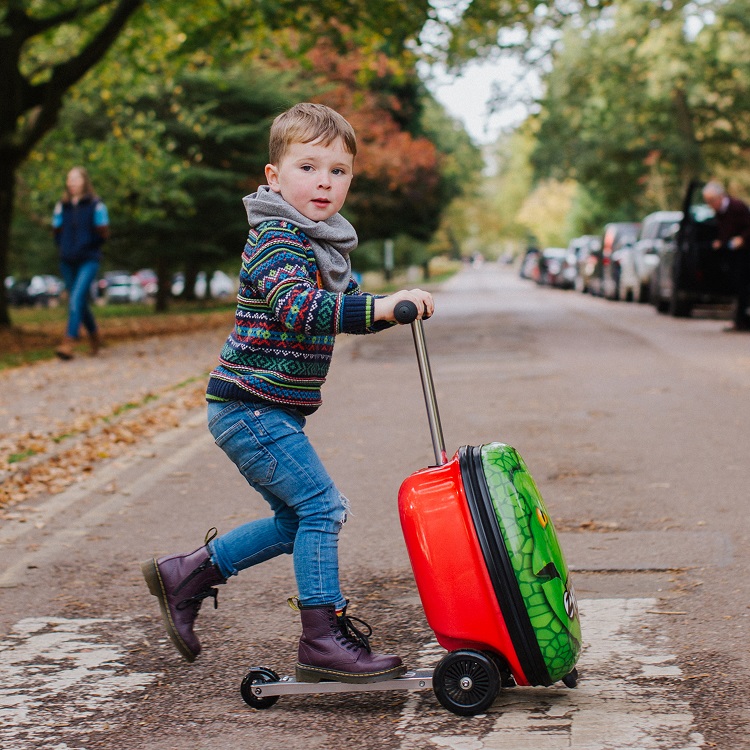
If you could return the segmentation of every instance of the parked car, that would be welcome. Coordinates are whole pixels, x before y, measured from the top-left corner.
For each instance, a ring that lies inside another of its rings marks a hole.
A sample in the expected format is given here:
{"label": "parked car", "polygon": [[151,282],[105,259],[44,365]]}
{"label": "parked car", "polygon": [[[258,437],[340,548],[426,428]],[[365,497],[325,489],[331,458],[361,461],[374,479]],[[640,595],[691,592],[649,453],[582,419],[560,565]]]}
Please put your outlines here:
{"label": "parked car", "polygon": [[143,302],[146,298],[146,293],[143,287],[139,281],[135,276],[128,273],[122,273],[118,275],[110,275],[107,279],[107,285],[104,294],[105,298],[108,303],[134,303]]}
{"label": "parked car", "polygon": [[216,299],[230,297],[236,294],[237,288],[234,280],[227,274],[220,270],[215,270],[211,276],[208,286],[210,292],[211,298]]}
{"label": "parked car", "polygon": [[535,247],[530,247],[526,249],[523,259],[521,262],[519,274],[521,278],[537,281],[539,270],[538,262],[540,251]]}
{"label": "parked car", "polygon": [[64,289],[63,280],[51,274],[43,274],[35,275],[28,279],[16,279],[12,277],[7,277],[5,283],[9,305],[14,306],[46,307],[58,303]]}
{"label": "parked car", "polygon": [[92,296],[106,299],[107,295],[106,291],[112,279],[119,278],[125,276],[130,276],[130,272],[125,270],[106,271],[102,277],[95,282],[95,288],[92,292]]}
{"label": "parked car", "polygon": [[139,281],[147,296],[153,297],[157,294],[158,288],[158,277],[156,273],[153,269],[144,268],[137,271],[132,275]]}
{"label": "parked car", "polygon": [[590,291],[589,285],[590,279],[596,267],[598,260],[598,256],[601,251],[601,238],[595,235],[583,235],[570,241],[567,251],[575,257],[576,269],[574,283],[574,287],[577,291],[586,293]]}
{"label": "parked car", "polygon": [[564,278],[564,274],[568,252],[566,248],[554,247],[548,247],[543,250],[538,259],[538,266],[539,270],[538,274],[537,283],[542,285],[557,286],[563,286],[565,282]]}
{"label": "parked car", "polygon": [[[236,293],[237,289],[235,282],[224,272],[220,270],[216,270],[212,274],[209,281],[206,273],[202,271],[197,274],[194,287],[195,296],[200,299],[204,299],[209,292],[212,299],[218,299],[232,296]],[[185,285],[185,278],[183,273],[179,272],[173,276],[171,290],[172,296],[179,296],[183,293]]]}
{"label": "parked car", "polygon": [[659,262],[659,252],[665,238],[674,232],[683,216],[682,211],[658,211],[648,215],[643,219],[638,240],[632,245],[622,249],[618,260],[620,268],[619,296],[627,301],[648,302],[652,275]]}
{"label": "parked car", "polygon": [[694,306],[698,304],[727,304],[732,302],[734,295],[733,267],[735,259],[731,251],[725,248],[714,250],[711,245],[718,235],[714,211],[703,202],[702,194],[703,182],[692,182],[686,191],[683,207],[683,217],[672,233],[665,237],[659,251],[659,261],[652,278],[650,298],[652,302],[660,312],[668,312],[674,316],[685,317],[690,315]]}
{"label": "parked car", "polygon": [[602,240],[602,249],[599,263],[592,280],[593,293],[615,300],[620,299],[619,280],[620,272],[619,259],[623,248],[634,244],[637,240],[641,224],[629,222],[615,222],[605,225]]}

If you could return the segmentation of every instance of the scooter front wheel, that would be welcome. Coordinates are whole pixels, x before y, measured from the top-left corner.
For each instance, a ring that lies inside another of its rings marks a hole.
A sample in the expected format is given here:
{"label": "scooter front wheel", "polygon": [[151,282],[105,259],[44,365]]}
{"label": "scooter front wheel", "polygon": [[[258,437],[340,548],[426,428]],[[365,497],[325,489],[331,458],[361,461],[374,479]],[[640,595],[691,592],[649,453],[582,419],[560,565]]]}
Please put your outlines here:
{"label": "scooter front wheel", "polygon": [[241,695],[245,702],[251,707],[257,709],[266,709],[272,707],[280,697],[276,695],[272,696],[258,697],[255,693],[255,689],[259,683],[263,684],[273,682],[279,682],[279,675],[269,668],[265,667],[253,667],[244,678],[241,685]]}

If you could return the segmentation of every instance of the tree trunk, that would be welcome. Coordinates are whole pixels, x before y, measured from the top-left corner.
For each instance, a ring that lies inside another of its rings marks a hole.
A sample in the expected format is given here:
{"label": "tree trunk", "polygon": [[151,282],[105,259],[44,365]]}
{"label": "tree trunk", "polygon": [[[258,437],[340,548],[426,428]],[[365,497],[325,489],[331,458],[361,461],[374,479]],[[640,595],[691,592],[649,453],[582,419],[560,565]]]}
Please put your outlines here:
{"label": "tree trunk", "polygon": [[[199,271],[199,266],[194,262],[188,261],[185,269],[184,278],[184,289],[182,295],[182,299],[189,301],[195,301],[197,297],[195,291],[196,283]],[[207,298],[209,295],[208,290],[207,292]]]}
{"label": "tree trunk", "polygon": [[13,210],[15,169],[13,165],[8,163],[4,160],[0,160],[0,327],[5,328],[10,327],[11,323],[8,305],[8,297],[5,285],[5,279],[8,274],[8,260],[10,245],[10,238]]}
{"label": "tree trunk", "polygon": [[66,10],[37,15],[26,13],[26,3],[14,2],[9,9],[1,11],[0,62],[0,198],[0,327],[10,327],[10,318],[4,281],[7,276],[16,171],[43,136],[55,127],[63,95],[102,59],[143,0],[119,0],[99,29],[78,53],[49,67],[39,83],[28,80],[21,75],[23,50],[29,40],[52,29],[71,23],[82,23],[90,16],[99,15],[101,3],[92,3],[90,9],[72,6]]}
{"label": "tree trunk", "polygon": [[155,302],[155,312],[165,312],[168,308],[169,299],[171,292],[171,276],[169,264],[163,256],[157,256],[156,261],[156,270],[158,281],[158,287]]}

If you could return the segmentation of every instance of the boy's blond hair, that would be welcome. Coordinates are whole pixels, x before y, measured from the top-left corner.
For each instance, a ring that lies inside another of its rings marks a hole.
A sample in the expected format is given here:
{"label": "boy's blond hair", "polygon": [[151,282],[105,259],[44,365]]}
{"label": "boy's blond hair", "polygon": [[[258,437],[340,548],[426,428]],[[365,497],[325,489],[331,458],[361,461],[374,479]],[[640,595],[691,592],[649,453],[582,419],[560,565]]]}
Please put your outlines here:
{"label": "boy's blond hair", "polygon": [[284,156],[289,146],[294,143],[308,143],[319,141],[327,147],[338,138],[342,140],[345,150],[356,157],[357,147],[354,129],[348,121],[336,111],[322,104],[308,103],[300,103],[275,118],[270,130],[269,149],[269,159],[271,164],[277,165]]}

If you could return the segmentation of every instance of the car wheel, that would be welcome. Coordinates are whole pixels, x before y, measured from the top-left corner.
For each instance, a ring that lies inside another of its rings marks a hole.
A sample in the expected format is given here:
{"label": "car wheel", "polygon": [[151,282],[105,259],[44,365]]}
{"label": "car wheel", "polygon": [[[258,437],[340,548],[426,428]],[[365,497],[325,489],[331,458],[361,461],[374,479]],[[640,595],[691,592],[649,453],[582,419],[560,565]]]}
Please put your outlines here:
{"label": "car wheel", "polygon": [[676,287],[674,287],[668,306],[669,314],[675,317],[689,317],[692,309],[691,303],[685,299],[683,292]]}
{"label": "car wheel", "polygon": [[650,287],[648,284],[640,283],[636,302],[643,304],[650,302]]}

